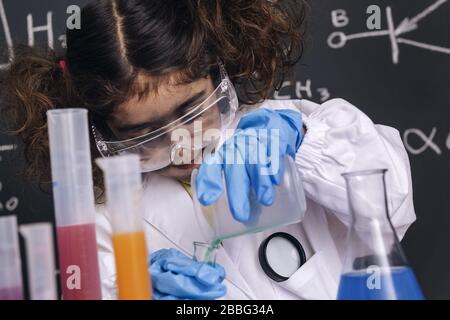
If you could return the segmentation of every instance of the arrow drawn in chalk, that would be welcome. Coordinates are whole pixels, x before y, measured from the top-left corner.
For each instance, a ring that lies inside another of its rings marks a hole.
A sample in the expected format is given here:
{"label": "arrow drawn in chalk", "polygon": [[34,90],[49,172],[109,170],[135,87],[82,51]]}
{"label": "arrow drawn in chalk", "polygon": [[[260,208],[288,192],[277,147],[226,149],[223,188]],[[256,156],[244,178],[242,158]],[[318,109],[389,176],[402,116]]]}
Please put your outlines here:
{"label": "arrow drawn in chalk", "polygon": [[449,0],[438,0],[433,4],[428,7],[417,15],[415,17],[411,18],[406,17],[398,26],[395,30],[395,35],[398,36],[405,33],[412,31],[418,28],[418,23],[423,19],[440,7],[442,5],[448,1]]}
{"label": "arrow drawn in chalk", "polygon": [[447,48],[429,44],[419,42],[407,39],[402,38],[398,38],[396,42],[401,43],[432,51],[438,52],[450,55],[450,48]]}

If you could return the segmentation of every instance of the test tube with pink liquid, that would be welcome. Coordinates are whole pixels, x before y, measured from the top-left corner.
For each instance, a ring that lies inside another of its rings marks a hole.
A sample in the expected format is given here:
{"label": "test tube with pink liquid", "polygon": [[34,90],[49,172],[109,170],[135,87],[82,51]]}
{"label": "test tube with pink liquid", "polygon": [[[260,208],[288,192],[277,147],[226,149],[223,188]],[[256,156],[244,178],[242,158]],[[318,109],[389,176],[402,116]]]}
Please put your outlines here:
{"label": "test tube with pink liquid", "polygon": [[23,289],[21,267],[20,253],[18,235],[17,221],[16,216],[5,216],[0,218],[0,300],[23,300]]}
{"label": "test tube with pink liquid", "polygon": [[19,230],[25,241],[26,247],[26,254],[28,281],[29,298],[32,300],[56,300],[57,298],[55,270],[53,233],[52,226],[50,223],[34,223],[20,226]]}
{"label": "test tube with pink liquid", "polygon": [[62,296],[63,300],[96,300],[101,299],[101,292],[95,227],[95,211],[89,138],[87,109],[67,108],[65,109],[55,109],[47,112],[53,187],[53,195],[57,228],[57,238]]}

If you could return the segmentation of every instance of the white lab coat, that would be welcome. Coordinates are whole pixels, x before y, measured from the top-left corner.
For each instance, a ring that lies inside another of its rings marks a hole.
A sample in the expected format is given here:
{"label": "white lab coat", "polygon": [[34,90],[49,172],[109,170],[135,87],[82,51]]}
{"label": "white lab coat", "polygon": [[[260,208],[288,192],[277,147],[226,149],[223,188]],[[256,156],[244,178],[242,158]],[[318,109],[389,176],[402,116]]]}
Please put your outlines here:
{"label": "white lab coat", "polygon": [[[409,160],[397,130],[383,125],[375,125],[365,114],[343,99],[333,99],[321,105],[305,100],[266,100],[260,106],[278,109],[289,108],[301,111],[307,129],[303,142],[296,155],[296,163],[302,179],[307,199],[307,209],[304,220],[300,223],[259,233],[226,240],[218,253],[217,260],[226,270],[225,284],[227,288],[225,299],[334,299],[336,296],[350,215],[346,196],[345,183],[341,173],[355,170],[387,168],[387,185],[392,222],[401,239],[415,218],[413,203]],[[191,256],[193,252],[193,241],[206,241],[202,236],[208,228],[199,227],[195,215],[192,200],[181,184],[175,180],[155,175],[150,175],[144,179],[144,200],[145,206],[144,225],[149,253],[164,248],[175,248]],[[305,248],[308,261],[285,282],[277,283],[268,278],[260,267],[257,253],[261,241],[275,231],[284,231],[296,237]],[[109,218],[104,206],[99,204],[97,216],[97,232],[103,293],[105,299],[115,298],[115,270]],[[237,116],[236,123],[244,111],[240,111]]]}

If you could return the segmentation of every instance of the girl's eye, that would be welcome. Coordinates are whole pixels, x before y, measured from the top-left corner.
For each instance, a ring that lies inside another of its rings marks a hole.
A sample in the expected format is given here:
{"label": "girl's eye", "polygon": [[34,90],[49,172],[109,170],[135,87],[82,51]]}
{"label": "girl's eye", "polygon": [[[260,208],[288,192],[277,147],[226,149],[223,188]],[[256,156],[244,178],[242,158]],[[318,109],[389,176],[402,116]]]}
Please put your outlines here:
{"label": "girl's eye", "polygon": [[144,128],[146,129],[142,129],[135,131],[137,132],[132,132],[132,135],[135,137],[139,137],[147,134],[153,131],[153,129],[151,128]]}
{"label": "girl's eye", "polygon": [[196,105],[193,105],[184,110],[184,113],[189,113],[194,110],[198,108],[198,104],[194,104]]}
{"label": "girl's eye", "polygon": [[151,132],[151,128],[141,128],[143,129],[138,129],[128,130],[127,132],[119,133],[119,137],[121,140],[130,139],[142,136],[150,132]]}

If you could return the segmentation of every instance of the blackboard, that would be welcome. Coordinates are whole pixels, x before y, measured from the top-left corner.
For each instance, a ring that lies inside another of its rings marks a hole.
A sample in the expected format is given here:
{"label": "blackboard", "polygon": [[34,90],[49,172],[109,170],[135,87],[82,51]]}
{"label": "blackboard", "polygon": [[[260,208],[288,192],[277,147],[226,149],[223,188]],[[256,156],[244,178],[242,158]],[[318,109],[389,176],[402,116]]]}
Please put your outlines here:
{"label": "blackboard", "polygon": [[[311,12],[306,54],[295,70],[295,81],[287,82],[277,94],[276,98],[305,98],[320,102],[336,97],[344,98],[357,106],[372,118],[374,122],[391,126],[399,130],[409,153],[412,169],[415,206],[418,220],[409,230],[402,243],[407,256],[417,275],[427,298],[450,298],[450,221],[450,189],[447,184],[450,180],[450,20],[450,0],[372,0],[313,0],[311,4]],[[74,4],[81,6],[89,1],[73,0],[0,0],[0,47],[25,43],[42,46],[50,46],[59,52],[63,52],[65,44],[64,38],[67,7]],[[53,211],[51,195],[41,192],[36,184],[24,180],[20,175],[23,163],[20,143],[13,137],[0,133],[0,215],[17,214],[20,224],[39,221],[53,221]],[[367,20],[378,9],[381,17],[379,29],[368,29]],[[366,12],[371,5],[378,6],[370,14]],[[7,64],[8,60],[2,60],[0,66]]]}
{"label": "blackboard", "polygon": [[[419,279],[427,298],[450,299],[450,293],[450,189],[448,183],[450,179],[450,23],[450,1],[422,0],[371,1],[365,0],[313,0],[312,4],[311,37],[308,51],[301,65],[296,70],[296,77],[301,82],[300,86],[311,87],[311,99],[319,101],[323,96],[340,97],[346,99],[369,115],[374,122],[391,126],[399,130],[409,154],[411,165],[417,221],[411,226],[402,243],[407,256]],[[366,12],[369,5],[377,5],[381,10],[381,30],[369,30],[366,23],[369,16]],[[395,30],[406,17],[411,23],[417,21],[417,29],[395,35]],[[342,15],[344,11],[348,21],[344,26],[345,19],[341,18],[342,25],[334,26],[332,18],[335,10]],[[336,40],[342,40],[342,33],[348,41],[340,47],[335,48]],[[290,85],[284,90],[295,98],[295,86]],[[393,32],[382,33],[390,27],[386,18],[391,15]],[[309,98],[309,92],[301,90],[302,97]],[[380,35],[360,34],[381,31]],[[397,46],[397,57],[392,51]],[[336,32],[341,32],[340,37],[336,38]]]}

